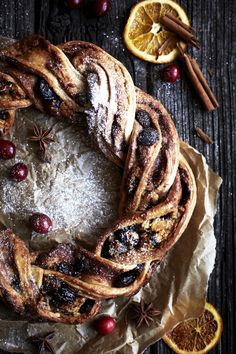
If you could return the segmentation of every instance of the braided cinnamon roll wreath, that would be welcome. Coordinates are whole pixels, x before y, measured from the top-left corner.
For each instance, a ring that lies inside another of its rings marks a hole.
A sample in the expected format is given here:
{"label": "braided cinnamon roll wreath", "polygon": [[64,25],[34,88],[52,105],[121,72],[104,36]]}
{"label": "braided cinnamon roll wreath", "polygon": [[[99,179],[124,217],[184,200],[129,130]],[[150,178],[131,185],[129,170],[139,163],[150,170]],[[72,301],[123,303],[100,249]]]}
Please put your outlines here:
{"label": "braided cinnamon roll wreath", "polygon": [[[38,35],[33,35],[15,43],[1,52],[0,57],[2,61],[0,77],[0,110],[0,128],[5,115],[15,115],[15,110],[32,104],[38,109],[49,114],[75,121],[83,118],[87,120],[89,131],[107,157],[124,169],[121,189],[120,218],[100,236],[93,251],[89,251],[79,245],[59,244],[48,252],[30,252],[22,240],[9,229],[0,232],[0,294],[18,313],[56,322],[69,323],[81,323],[93,317],[99,311],[101,300],[132,295],[145,285],[156,267],[181,236],[188,224],[196,203],[196,186],[193,174],[188,164],[179,151],[179,139],[175,126],[168,113],[158,101],[134,86],[132,79],[123,65],[100,48],[90,43],[75,41],[69,42],[56,47]],[[7,119],[8,125],[3,129],[3,133],[7,132],[13,122]]]}

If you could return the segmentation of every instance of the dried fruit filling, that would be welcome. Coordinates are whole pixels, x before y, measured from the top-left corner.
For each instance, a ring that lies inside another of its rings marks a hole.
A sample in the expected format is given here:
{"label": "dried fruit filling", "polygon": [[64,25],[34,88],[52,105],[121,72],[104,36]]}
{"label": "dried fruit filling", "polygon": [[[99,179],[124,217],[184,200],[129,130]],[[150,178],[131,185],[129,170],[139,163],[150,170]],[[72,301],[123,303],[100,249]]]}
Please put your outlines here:
{"label": "dried fruit filling", "polygon": [[81,255],[77,257],[74,264],[73,269],[74,276],[78,276],[89,268],[89,263],[85,256]]}
{"label": "dried fruit filling", "polygon": [[150,116],[147,112],[143,110],[140,110],[136,112],[136,116],[135,117],[136,119],[143,128],[147,128],[151,126],[151,121]]}
{"label": "dried fruit filling", "polygon": [[11,286],[13,287],[15,291],[20,292],[21,288],[20,287],[20,280],[18,276],[14,275],[14,276],[11,282]]}
{"label": "dried fruit filling", "polygon": [[141,225],[130,225],[116,231],[108,237],[103,246],[102,252],[102,256],[108,259],[112,258],[117,257],[130,251],[134,249],[138,250],[149,249],[151,250],[160,246],[160,243],[165,240],[166,236],[172,227],[173,225],[172,218],[169,214],[154,220],[150,220],[149,223],[145,222]]}
{"label": "dried fruit filling", "polygon": [[44,280],[43,286],[41,289],[42,292],[49,300],[50,305],[55,309],[66,304],[69,304],[75,301],[77,297],[77,293],[68,286],[67,284],[52,276],[50,277],[46,277]]}
{"label": "dried fruit filling", "polygon": [[131,173],[129,177],[127,179],[127,183],[126,181],[127,187],[127,191],[129,196],[133,196],[135,193],[138,187],[140,180],[139,178]]}
{"label": "dried fruit filling", "polygon": [[[49,269],[57,271],[64,274],[77,277],[89,269],[89,262],[87,258],[83,255],[79,255],[74,257],[73,262],[72,260],[59,262],[59,263],[52,264],[51,266],[46,262],[45,266],[44,264],[45,269]],[[42,263],[39,257],[39,263],[42,267]],[[37,261],[36,264],[38,263]]]}
{"label": "dried fruit filling", "polygon": [[74,97],[75,102],[81,106],[82,107],[86,107],[84,106],[88,105],[89,101],[88,93],[86,93],[88,92],[84,93],[78,92],[80,93],[77,93]]}
{"label": "dried fruit filling", "polygon": [[57,264],[56,270],[64,274],[68,275],[72,275],[73,273],[72,266],[69,264],[64,262],[60,262],[62,263]]}
{"label": "dried fruit filling", "polygon": [[139,227],[136,225],[132,225],[125,227],[122,229],[118,230],[104,243],[102,255],[107,258],[109,258],[114,257],[127,252],[127,251],[132,249],[138,246],[140,238],[139,235]]}
{"label": "dried fruit filling", "polygon": [[40,79],[37,84],[37,88],[41,96],[44,101],[45,106],[50,110],[51,109],[57,109],[61,107],[62,102],[61,100],[49,85],[47,81],[43,79]]}
{"label": "dried fruit filling", "polygon": [[95,301],[90,299],[87,299],[82,306],[81,306],[79,311],[81,314],[86,313],[87,313],[91,310],[95,303]]}
{"label": "dried fruit filling", "polygon": [[149,113],[144,110],[138,110],[135,117],[138,122],[142,127],[143,128],[140,132],[137,139],[138,145],[145,146],[149,147],[153,145],[158,141],[159,137],[158,130],[157,132],[156,128],[151,126],[152,124],[151,119]]}
{"label": "dried fruit filling", "polygon": [[71,289],[65,284],[63,284],[58,290],[57,294],[58,302],[65,303],[70,303],[76,300],[76,296],[75,292]]}
{"label": "dried fruit filling", "polygon": [[136,225],[132,225],[124,228],[115,232],[115,235],[122,244],[128,248],[126,249],[131,249],[138,245],[139,241],[139,235],[137,231],[137,227]]}
{"label": "dried fruit filling", "polygon": [[4,110],[3,110],[1,111],[0,112],[0,120],[7,120],[9,116],[8,112]]}
{"label": "dried fruit filling", "polygon": [[3,95],[10,94],[13,98],[17,97],[17,93],[14,86],[15,86],[13,82],[2,80],[4,81],[0,81],[0,93],[1,97]]}
{"label": "dried fruit filling", "polygon": [[114,286],[118,288],[123,287],[125,287],[130,285],[133,283],[143,270],[144,266],[143,265],[139,265],[134,269],[132,270],[121,274],[117,276],[114,282]]}
{"label": "dried fruit filling", "polygon": [[149,127],[148,128],[144,128],[139,134],[138,138],[137,139],[139,145],[146,146],[151,146],[153,145],[158,141],[159,137],[157,130],[153,128]]}
{"label": "dried fruit filling", "polygon": [[48,83],[43,79],[41,79],[40,81],[39,79],[38,85],[39,91],[42,96],[44,100],[53,100],[57,98],[57,96],[54,92],[50,87]]}

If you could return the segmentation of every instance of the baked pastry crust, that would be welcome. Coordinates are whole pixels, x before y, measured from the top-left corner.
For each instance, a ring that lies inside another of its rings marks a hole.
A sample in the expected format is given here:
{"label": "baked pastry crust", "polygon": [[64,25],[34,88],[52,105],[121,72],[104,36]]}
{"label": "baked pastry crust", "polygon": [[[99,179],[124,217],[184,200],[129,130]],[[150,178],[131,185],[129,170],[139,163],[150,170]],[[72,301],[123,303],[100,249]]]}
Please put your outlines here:
{"label": "baked pastry crust", "polygon": [[15,119],[15,110],[1,110],[0,113],[0,137],[8,134],[11,129],[12,125],[13,126]]}
{"label": "baked pastry crust", "polygon": [[[0,58],[8,63],[7,74],[23,95],[19,101],[19,108],[25,98],[39,109],[55,115],[73,119],[82,112],[86,116],[89,130],[106,156],[120,166],[125,166],[121,189],[120,218],[98,238],[95,249],[89,251],[79,245],[59,244],[47,252],[30,252],[22,240],[10,230],[5,230],[0,233],[0,295],[10,303],[18,313],[62,323],[81,323],[94,316],[99,311],[101,300],[132,295],[145,285],[153,272],[184,232],[192,215],[196,202],[197,193],[195,180],[190,167],[180,152],[178,135],[172,119],[162,105],[152,97],[135,87],[129,74],[123,65],[100,48],[90,43],[74,41],[63,44],[57,48],[40,36],[34,35],[17,42],[0,53]],[[13,101],[12,97],[8,97],[9,106]]]}
{"label": "baked pastry crust", "polygon": [[59,46],[68,57],[73,65],[81,74],[87,78],[88,92],[91,107],[86,110],[86,114],[89,132],[97,142],[99,147],[107,157],[117,164],[122,166],[126,157],[127,147],[133,127],[136,108],[136,93],[132,78],[126,68],[121,63],[99,47],[91,43],[79,41],[71,41]]}
{"label": "baked pastry crust", "polygon": [[[32,35],[21,40],[1,51],[0,58],[15,67],[7,69],[8,74],[13,76],[17,82],[22,88],[36,107],[42,111],[63,117],[74,119],[77,112],[81,112],[81,107],[75,102],[75,96],[80,92],[85,90],[85,82],[83,78],[70,62],[60,49],[50,43],[42,37],[38,35]],[[50,87],[52,95],[52,99],[43,99],[40,90],[40,86],[46,88],[48,94]],[[40,85],[42,81],[46,85]]]}
{"label": "baked pastry crust", "polygon": [[[0,296],[9,303],[20,315],[28,317],[39,317],[47,320],[65,323],[78,323],[83,322],[97,313],[100,307],[100,302],[96,301],[86,302],[86,299],[82,297],[74,290],[73,294],[63,281],[63,277],[59,279],[56,275],[60,273],[44,269],[45,262],[41,264],[41,268],[34,264],[41,255],[30,253],[24,242],[10,230],[5,230],[0,233]],[[65,260],[65,258],[71,261],[72,253],[70,246],[64,245],[60,245],[46,256],[49,263],[59,264]]]}
{"label": "baked pastry crust", "polygon": [[[156,100],[152,97],[136,87],[137,104],[135,124],[129,146],[124,172],[121,191],[120,213],[127,212],[131,212],[145,210],[145,206],[154,204],[167,193],[174,181],[179,163],[179,140],[177,131],[170,116],[161,103]],[[138,143],[138,137],[146,129],[137,120],[139,112],[150,119],[150,126],[157,130],[158,134],[158,139],[155,144],[148,146],[141,146]]]}
{"label": "baked pastry crust", "polygon": [[[15,117],[15,110],[20,108],[24,108],[30,106],[31,102],[26,96],[23,90],[19,87],[14,79],[9,75],[2,71],[0,71],[0,135],[7,135],[14,123]],[[4,66],[0,69],[4,71]]]}
{"label": "baked pastry crust", "polygon": [[12,77],[6,73],[0,71],[0,110],[10,110],[28,107],[29,106],[31,105],[31,101],[27,98],[24,92]]}
{"label": "baked pastry crust", "polygon": [[[101,300],[121,296],[129,296],[135,293],[147,282],[156,266],[160,263],[166,254],[177,241],[186,227],[192,214],[196,200],[196,188],[193,175],[185,159],[181,156],[179,169],[174,182],[165,201],[141,213],[138,212],[121,218],[99,238],[94,252],[88,251],[80,246],[74,246],[66,244],[61,244],[46,253],[30,253],[24,243],[8,229],[0,233],[0,291],[2,296],[21,314],[29,313],[29,304],[31,316],[36,314],[45,319],[65,323],[80,323],[95,315],[99,309]],[[119,240],[119,232],[132,226],[132,232],[138,233],[140,239],[138,245],[119,254],[119,249],[112,255],[108,251],[117,246],[114,242]],[[154,233],[159,237],[155,245],[151,241]]]}

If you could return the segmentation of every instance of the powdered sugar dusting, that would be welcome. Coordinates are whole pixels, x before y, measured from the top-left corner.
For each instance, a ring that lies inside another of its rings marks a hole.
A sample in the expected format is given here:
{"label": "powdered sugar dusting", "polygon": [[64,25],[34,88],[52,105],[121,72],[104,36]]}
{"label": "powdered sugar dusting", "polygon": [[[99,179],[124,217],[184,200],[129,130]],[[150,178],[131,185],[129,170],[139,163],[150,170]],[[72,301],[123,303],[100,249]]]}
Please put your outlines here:
{"label": "powdered sugar dusting", "polygon": [[[19,113],[13,133],[12,139],[17,147],[17,153],[15,159],[1,163],[0,198],[0,220],[6,227],[11,227],[27,239],[31,234],[28,224],[29,215],[35,211],[47,214],[53,221],[53,231],[44,239],[53,238],[59,241],[64,241],[78,235],[83,240],[90,243],[95,243],[95,235],[99,235],[102,229],[110,225],[116,219],[120,181],[120,170],[105,158],[93,144],[88,136],[85,124],[73,126],[41,114],[32,109],[26,109]],[[52,156],[51,164],[41,164],[37,158],[35,149],[38,144],[28,141],[30,133],[30,127],[34,121],[44,128],[53,126],[56,142],[50,145],[50,152]],[[29,177],[23,183],[14,183],[8,179],[9,167],[21,160],[29,166]],[[33,235],[34,239],[38,240],[38,236]]]}
{"label": "powdered sugar dusting", "polygon": [[123,51],[124,52],[125,50],[123,44],[122,37],[119,35],[121,34],[116,32],[118,31],[112,31],[114,30],[107,32],[103,32],[103,38],[107,39],[106,40],[106,45],[109,44],[109,46]]}

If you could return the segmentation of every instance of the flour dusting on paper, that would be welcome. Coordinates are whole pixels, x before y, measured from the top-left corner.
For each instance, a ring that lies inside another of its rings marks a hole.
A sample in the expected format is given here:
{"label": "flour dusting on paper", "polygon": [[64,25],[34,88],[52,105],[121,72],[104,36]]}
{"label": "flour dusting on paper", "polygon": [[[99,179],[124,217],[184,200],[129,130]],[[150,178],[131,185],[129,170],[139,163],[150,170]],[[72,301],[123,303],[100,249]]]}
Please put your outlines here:
{"label": "flour dusting on paper", "polygon": [[[94,235],[98,236],[104,228],[108,227],[117,218],[117,208],[121,178],[120,169],[106,159],[97,149],[88,136],[85,124],[72,125],[41,114],[31,108],[19,112],[12,135],[12,139],[16,145],[17,151],[15,158],[2,164],[0,184],[0,207],[1,213],[0,220],[5,226],[13,228],[23,238],[27,239],[25,232],[28,222],[29,216],[33,212],[41,212],[50,216],[53,221],[53,231],[46,237],[50,238],[54,234],[64,234],[63,241],[68,237],[78,236],[86,241],[94,243]],[[29,141],[34,122],[44,129],[52,127],[55,140],[50,146],[50,152],[52,156],[52,163],[41,163],[37,157],[37,143]],[[8,173],[10,166],[19,161],[26,163],[29,169],[29,176],[23,183],[17,183],[9,180]],[[27,228],[28,238],[32,235]]]}

